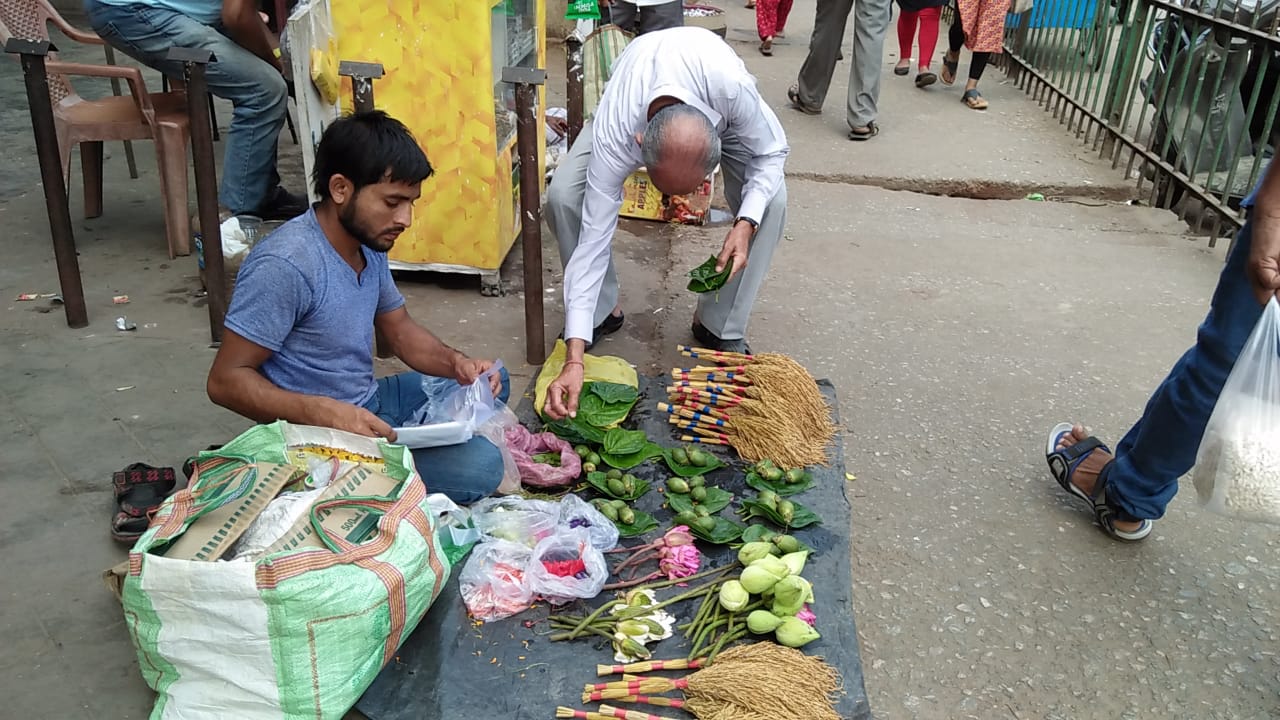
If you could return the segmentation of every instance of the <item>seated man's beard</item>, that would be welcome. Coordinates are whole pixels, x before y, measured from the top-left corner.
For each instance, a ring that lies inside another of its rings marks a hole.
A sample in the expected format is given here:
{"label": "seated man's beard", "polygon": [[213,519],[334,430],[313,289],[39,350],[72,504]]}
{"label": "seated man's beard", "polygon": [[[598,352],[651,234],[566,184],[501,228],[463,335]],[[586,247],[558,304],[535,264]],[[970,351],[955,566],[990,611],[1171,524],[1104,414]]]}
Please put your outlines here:
{"label": "seated man's beard", "polygon": [[357,216],[355,202],[354,201],[340,210],[338,217],[343,228],[363,245],[377,252],[388,252],[394,244],[394,239],[386,239],[381,236],[387,231],[379,232],[369,227],[368,223],[364,222]]}

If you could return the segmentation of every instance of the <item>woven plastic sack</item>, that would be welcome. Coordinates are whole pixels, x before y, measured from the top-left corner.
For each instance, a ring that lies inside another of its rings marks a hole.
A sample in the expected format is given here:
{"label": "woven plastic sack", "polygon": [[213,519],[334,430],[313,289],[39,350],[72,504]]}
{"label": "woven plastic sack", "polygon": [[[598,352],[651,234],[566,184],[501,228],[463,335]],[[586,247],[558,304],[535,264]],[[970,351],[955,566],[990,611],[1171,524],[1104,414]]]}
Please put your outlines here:
{"label": "woven plastic sack", "polygon": [[472,521],[485,540],[503,540],[531,547],[536,546],[540,541],[554,533],[559,521],[559,507],[557,503],[526,499],[516,496],[486,498],[475,503],[470,508]]}
{"label": "woven plastic sack", "polygon": [[543,540],[535,547],[529,562],[526,577],[529,588],[552,604],[563,604],[576,599],[590,599],[599,594],[608,578],[609,572],[603,553],[592,545],[591,539],[585,530],[566,528]]}
{"label": "woven plastic sack", "polygon": [[612,550],[617,544],[619,537],[618,527],[590,504],[573,493],[568,493],[560,501],[559,528],[564,529],[580,529],[586,531],[593,546],[602,551]]}
{"label": "woven plastic sack", "polygon": [[1280,303],[1272,297],[1238,357],[1215,405],[1199,447],[1193,479],[1202,506],[1213,512],[1244,520],[1280,523]]}
{"label": "woven plastic sack", "polygon": [[[532,433],[519,424],[506,428],[504,442],[518,469],[520,480],[523,484],[535,487],[559,487],[572,484],[581,474],[581,459],[576,453],[572,445],[549,432]],[[558,467],[534,461],[532,455],[557,451],[561,462]]]}
{"label": "woven plastic sack", "polygon": [[[126,620],[145,682],[157,693],[152,720],[294,720],[343,717],[423,617],[449,578],[450,566],[436,539],[434,515],[406,448],[343,432],[277,422],[252,428],[216,452],[200,454],[192,484],[164,501],[150,527],[132,548],[121,590]],[[262,487],[257,463],[289,464],[291,448],[314,444],[383,460],[384,474],[400,481],[386,497],[336,497],[313,504],[309,520],[322,547],[298,546],[245,560],[188,560],[161,554],[200,517],[232,502],[243,502]],[[321,512],[359,508],[368,522],[366,537],[355,542],[352,533],[332,534],[319,522]]]}

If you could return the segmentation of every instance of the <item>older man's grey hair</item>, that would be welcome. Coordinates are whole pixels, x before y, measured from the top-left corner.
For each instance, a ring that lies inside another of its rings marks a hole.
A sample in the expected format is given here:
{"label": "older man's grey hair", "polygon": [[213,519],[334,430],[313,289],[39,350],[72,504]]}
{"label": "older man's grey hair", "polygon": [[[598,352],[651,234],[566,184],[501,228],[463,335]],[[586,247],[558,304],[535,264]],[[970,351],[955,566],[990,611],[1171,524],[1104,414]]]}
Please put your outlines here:
{"label": "older man's grey hair", "polygon": [[662,108],[649,120],[643,137],[642,148],[643,161],[647,167],[655,167],[664,156],[664,148],[673,125],[684,123],[696,123],[706,134],[706,155],[703,161],[703,172],[709,175],[721,161],[721,142],[715,127],[703,112],[687,104],[678,103]]}

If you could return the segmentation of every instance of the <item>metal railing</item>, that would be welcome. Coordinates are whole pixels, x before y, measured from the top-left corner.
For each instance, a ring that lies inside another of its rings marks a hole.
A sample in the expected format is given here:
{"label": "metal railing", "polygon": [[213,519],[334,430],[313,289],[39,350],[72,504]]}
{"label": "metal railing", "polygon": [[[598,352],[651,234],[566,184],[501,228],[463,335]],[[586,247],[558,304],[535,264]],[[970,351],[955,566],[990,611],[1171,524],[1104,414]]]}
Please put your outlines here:
{"label": "metal railing", "polygon": [[1278,144],[1277,110],[1280,100],[1280,0],[1111,0],[1036,0],[1030,12],[1007,16],[1003,65],[1010,78],[1078,137],[1136,181],[1141,196],[1156,206],[1173,209],[1208,233],[1212,243],[1244,224],[1240,203],[1257,181]]}

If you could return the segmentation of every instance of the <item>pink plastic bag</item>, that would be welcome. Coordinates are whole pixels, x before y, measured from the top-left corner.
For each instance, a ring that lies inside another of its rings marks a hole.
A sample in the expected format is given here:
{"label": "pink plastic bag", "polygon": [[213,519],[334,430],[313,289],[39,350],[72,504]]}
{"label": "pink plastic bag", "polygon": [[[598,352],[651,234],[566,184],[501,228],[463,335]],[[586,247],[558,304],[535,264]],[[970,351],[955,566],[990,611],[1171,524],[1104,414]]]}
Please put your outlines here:
{"label": "pink plastic bag", "polygon": [[[519,470],[521,480],[524,484],[536,487],[555,487],[568,485],[574,482],[581,474],[581,461],[571,445],[550,432],[532,433],[522,426],[518,425],[505,430],[505,440]],[[534,462],[532,455],[548,452],[559,452],[561,465],[557,467]]]}

